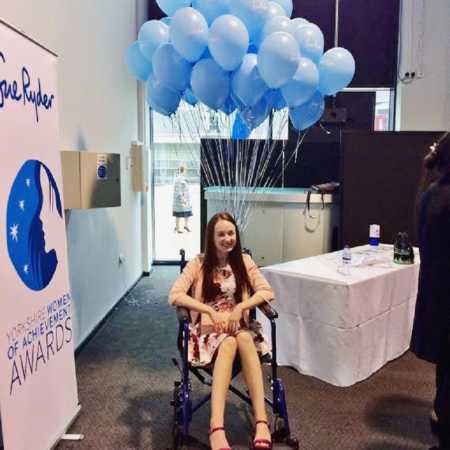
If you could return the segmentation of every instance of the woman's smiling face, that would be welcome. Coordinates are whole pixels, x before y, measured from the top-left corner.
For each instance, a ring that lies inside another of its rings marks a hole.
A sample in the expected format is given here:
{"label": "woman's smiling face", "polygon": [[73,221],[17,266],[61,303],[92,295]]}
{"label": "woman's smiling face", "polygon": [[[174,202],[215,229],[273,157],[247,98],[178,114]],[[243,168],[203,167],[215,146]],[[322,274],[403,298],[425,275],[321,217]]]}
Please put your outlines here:
{"label": "woman's smiling face", "polygon": [[236,244],[236,229],[234,225],[230,222],[226,220],[220,219],[216,224],[214,230],[214,242],[217,254],[218,257],[227,256],[234,248]]}

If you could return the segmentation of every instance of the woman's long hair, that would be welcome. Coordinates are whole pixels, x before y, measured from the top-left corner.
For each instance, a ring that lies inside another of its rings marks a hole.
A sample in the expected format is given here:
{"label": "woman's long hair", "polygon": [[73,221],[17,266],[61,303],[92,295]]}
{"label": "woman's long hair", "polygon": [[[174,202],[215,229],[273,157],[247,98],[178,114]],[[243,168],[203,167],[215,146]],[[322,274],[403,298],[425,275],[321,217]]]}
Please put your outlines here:
{"label": "woman's long hair", "polygon": [[225,220],[231,223],[235,226],[236,234],[236,243],[233,249],[228,256],[228,262],[233,272],[236,282],[236,287],[235,298],[237,303],[241,302],[243,294],[246,290],[251,291],[251,285],[243,259],[239,231],[236,223],[233,217],[228,212],[221,212],[213,216],[209,221],[206,228],[205,247],[203,265],[203,282],[202,289],[205,302],[211,302],[220,292],[220,288],[214,284],[214,270],[218,267],[218,262],[214,240],[215,227],[218,221]]}
{"label": "woman's long hair", "polygon": [[430,150],[424,159],[424,173],[421,185],[421,192],[426,191],[430,185],[444,175],[450,172],[450,133],[448,132],[442,135],[434,144],[430,146]]}
{"label": "woman's long hair", "polygon": [[430,146],[430,150],[424,158],[423,165],[423,171],[422,180],[416,197],[415,216],[416,229],[418,229],[420,225],[421,207],[424,194],[432,184],[436,182],[444,175],[450,172],[450,133],[448,132],[442,135],[437,141]]}

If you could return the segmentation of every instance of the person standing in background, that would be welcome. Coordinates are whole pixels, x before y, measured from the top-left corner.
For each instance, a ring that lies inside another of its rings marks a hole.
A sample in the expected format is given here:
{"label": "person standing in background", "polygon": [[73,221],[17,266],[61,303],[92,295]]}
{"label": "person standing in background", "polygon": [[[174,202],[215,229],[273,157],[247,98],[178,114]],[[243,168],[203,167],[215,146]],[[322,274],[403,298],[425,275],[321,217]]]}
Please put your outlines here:
{"label": "person standing in background", "polygon": [[[183,229],[189,232],[191,231],[189,227],[189,219],[192,215],[192,208],[188,182],[186,176],[186,169],[184,165],[179,165],[178,172],[174,182],[173,199],[173,215],[175,218],[175,231],[178,233],[183,233]],[[181,225],[184,218],[184,227]]]}
{"label": "person standing in background", "polygon": [[419,276],[419,285],[412,336],[411,349],[418,357],[436,365],[436,395],[431,419],[432,431],[439,436],[439,446],[431,449],[450,450],[450,133],[445,133],[431,148],[424,160],[425,174],[418,210],[418,237],[421,262]]}

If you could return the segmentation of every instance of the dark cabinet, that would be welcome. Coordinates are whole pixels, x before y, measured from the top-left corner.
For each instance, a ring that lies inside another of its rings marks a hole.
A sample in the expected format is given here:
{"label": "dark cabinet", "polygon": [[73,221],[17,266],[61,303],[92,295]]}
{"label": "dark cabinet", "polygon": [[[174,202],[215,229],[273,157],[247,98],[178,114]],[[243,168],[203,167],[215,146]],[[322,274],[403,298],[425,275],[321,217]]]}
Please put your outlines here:
{"label": "dark cabinet", "polygon": [[166,16],[165,15],[161,10],[157,4],[155,0],[150,0],[148,3],[149,8],[148,9],[148,20],[159,19],[160,19]]}
{"label": "dark cabinet", "polygon": [[379,0],[373,1],[347,0],[340,0],[339,19],[339,45],[348,49],[354,56],[356,63],[356,69],[354,78],[350,87],[395,87],[397,75],[397,60],[399,17],[399,0]]}
{"label": "dark cabinet", "polygon": [[[356,63],[356,72],[350,87],[379,87],[394,88],[396,83],[399,16],[399,0],[339,0],[338,45],[347,48],[354,56]],[[336,0],[294,0],[294,11],[295,17],[303,17],[315,23],[321,28],[325,38],[325,50],[334,47],[336,6]]]}

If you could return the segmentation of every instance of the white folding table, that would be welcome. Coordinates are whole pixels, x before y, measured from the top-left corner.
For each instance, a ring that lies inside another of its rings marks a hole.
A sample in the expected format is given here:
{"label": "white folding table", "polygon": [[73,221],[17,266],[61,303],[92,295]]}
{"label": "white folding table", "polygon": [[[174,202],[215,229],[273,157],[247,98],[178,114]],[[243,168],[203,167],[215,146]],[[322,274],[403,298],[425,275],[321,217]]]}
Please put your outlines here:
{"label": "white folding table", "polygon": [[[381,244],[377,247],[364,246],[352,248],[352,261],[348,275],[341,268],[342,252],[335,252],[262,268],[262,272],[268,280],[275,292],[274,306],[280,315],[277,321],[277,360],[280,365],[292,366],[302,373],[313,376],[337,386],[349,386],[368,377],[389,361],[403,354],[409,347],[416,298],[419,266],[419,252],[415,251],[415,263],[410,265],[400,265],[393,263],[393,246]],[[258,318],[263,324],[265,332],[269,334],[269,325],[259,313]]]}

